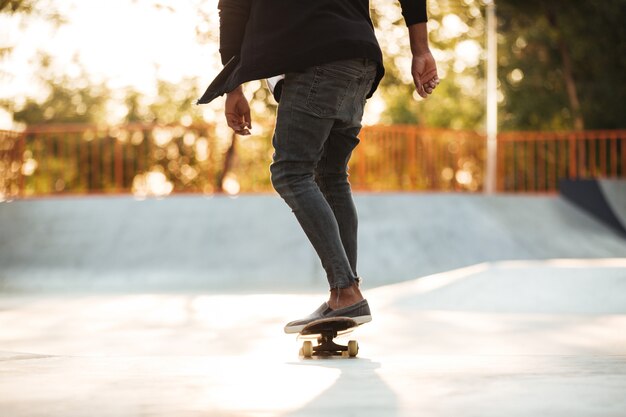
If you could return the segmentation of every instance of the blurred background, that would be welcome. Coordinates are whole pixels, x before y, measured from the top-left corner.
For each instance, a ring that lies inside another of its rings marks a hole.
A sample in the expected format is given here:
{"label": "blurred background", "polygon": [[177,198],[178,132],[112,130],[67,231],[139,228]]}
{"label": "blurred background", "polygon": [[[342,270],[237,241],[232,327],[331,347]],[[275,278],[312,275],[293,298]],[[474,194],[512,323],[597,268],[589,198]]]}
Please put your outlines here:
{"label": "blurred background", "polygon": [[[244,89],[252,104],[254,125],[253,136],[239,138],[230,132],[223,119],[223,97],[206,106],[195,106],[195,100],[221,68],[218,51],[219,21],[215,0],[168,1],[164,0],[2,0],[0,8],[0,200],[55,194],[132,194],[139,198],[177,193],[230,194],[271,191],[268,166],[271,159],[271,143],[276,105],[262,81],[248,82]],[[422,101],[412,86],[407,32],[397,0],[371,0],[371,12],[388,71],[378,91],[367,104],[361,141],[351,163],[351,181],[355,190],[382,191],[484,191],[487,172],[487,60],[497,58],[497,80],[492,99],[497,107],[497,152],[494,146],[495,190],[509,192],[557,192],[559,178],[626,177],[626,28],[626,3],[622,0],[607,0],[600,5],[588,0],[546,2],[498,0],[493,28],[498,51],[487,51],[487,12],[494,4],[485,0],[432,0],[428,1],[431,46],[443,81],[434,95]]]}

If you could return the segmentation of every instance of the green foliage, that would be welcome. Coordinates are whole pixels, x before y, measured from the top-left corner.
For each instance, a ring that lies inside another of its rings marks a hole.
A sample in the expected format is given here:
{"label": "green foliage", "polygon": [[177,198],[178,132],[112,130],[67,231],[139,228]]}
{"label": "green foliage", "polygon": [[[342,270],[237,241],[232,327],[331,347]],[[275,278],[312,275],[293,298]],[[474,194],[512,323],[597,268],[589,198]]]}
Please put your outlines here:
{"label": "green foliage", "polygon": [[[436,93],[426,99],[419,102],[417,106],[423,125],[431,127],[442,127],[462,130],[470,128],[477,129],[483,124],[484,116],[484,106],[481,99],[482,95],[475,92],[470,93],[466,92],[460,81],[455,81],[457,77],[453,77],[437,87]],[[483,90],[482,86],[467,87],[468,88],[476,88],[481,93]]]}
{"label": "green foliage", "polygon": [[201,123],[202,119],[201,109],[195,105],[195,101],[200,94],[197,84],[197,80],[192,78],[186,78],[177,83],[161,80],[157,80],[157,93],[155,97],[149,97],[131,89],[126,90],[123,102],[128,112],[123,122],[145,122],[165,124],[184,123],[184,124]]}
{"label": "green foliage", "polygon": [[46,92],[43,98],[28,97],[22,105],[12,101],[0,103],[1,106],[12,112],[15,121],[28,125],[52,123],[102,123],[106,118],[108,110],[108,102],[111,92],[104,83],[93,84],[83,70],[78,77],[71,77],[66,74],[57,74],[51,69],[52,57],[41,53],[38,58],[38,81],[42,90]]}
{"label": "green foliage", "polygon": [[52,123],[101,123],[107,112],[106,106],[107,102],[107,88],[103,85],[97,86],[75,87],[65,86],[63,78],[57,82],[46,81],[45,86],[49,88],[50,92],[46,99],[41,103],[33,99],[28,99],[23,107],[18,110],[14,111],[14,120],[30,125]]}
{"label": "green foliage", "polygon": [[567,63],[564,59],[564,53],[569,55],[572,75],[577,97],[580,103],[580,114],[586,129],[624,128],[626,124],[625,112],[626,86],[623,80],[626,72],[626,3],[622,0],[609,0],[599,3],[588,0],[563,0],[551,2],[500,0],[498,4],[499,30],[499,65],[501,88],[505,98],[501,108],[501,126],[505,129],[574,129],[575,110],[567,91]]}
{"label": "green foliage", "polygon": [[[626,2],[622,0],[609,0],[599,3],[588,0],[529,1],[497,0],[499,58],[500,130],[559,130],[575,128],[577,116],[587,129],[624,128],[625,120],[626,85],[623,81],[626,68]],[[429,25],[431,49],[435,52],[442,83],[431,97],[416,104],[408,74],[409,66],[397,58],[410,56],[404,37],[407,32],[389,30],[402,27],[404,23],[390,3],[373,0],[372,15],[386,59],[387,74],[381,85],[381,94],[388,106],[381,119],[383,123],[414,123],[435,127],[448,127],[464,129],[481,129],[484,122],[484,57],[472,65],[459,65],[458,47],[463,42],[474,41],[484,49],[485,12],[480,1],[455,1],[429,0]],[[465,26],[454,36],[447,32],[445,19],[457,15]],[[572,93],[581,105],[578,112],[571,97]],[[564,61],[564,53],[570,61],[569,68]],[[568,76],[571,81],[568,94]]]}
{"label": "green foliage", "polygon": [[414,89],[411,85],[401,84],[387,86],[384,90],[384,97],[386,104],[386,108],[380,119],[380,123],[385,124],[420,124],[422,115],[418,110],[418,104],[413,98],[412,94]]}
{"label": "green foliage", "polygon": [[[437,60],[438,70],[442,83],[428,99],[423,100],[415,93],[410,70],[411,56],[407,30],[397,2],[373,0],[372,19],[378,31],[378,36],[385,58],[386,75],[381,84],[379,93],[386,103],[386,108],[381,117],[380,122],[386,124],[418,124],[422,126],[465,129],[480,129],[484,118],[484,91],[481,78],[483,74],[482,63],[479,56],[484,36],[484,19],[480,12],[480,5],[475,1],[455,2],[429,1],[429,19],[430,45]],[[474,62],[468,62],[462,58],[455,56],[454,51],[462,43],[477,48]],[[446,17],[454,17],[459,23],[455,32],[450,30],[450,25],[443,24]]]}

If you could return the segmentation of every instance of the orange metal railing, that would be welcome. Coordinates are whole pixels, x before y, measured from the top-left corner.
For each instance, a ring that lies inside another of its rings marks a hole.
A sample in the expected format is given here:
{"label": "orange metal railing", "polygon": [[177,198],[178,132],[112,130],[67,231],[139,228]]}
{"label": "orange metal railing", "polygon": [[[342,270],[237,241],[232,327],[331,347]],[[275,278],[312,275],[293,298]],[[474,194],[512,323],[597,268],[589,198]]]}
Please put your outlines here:
{"label": "orange metal railing", "polygon": [[[479,191],[483,188],[486,158],[486,137],[476,132],[439,129],[421,129],[414,126],[375,126],[362,129],[361,142],[355,153],[351,166],[353,173],[352,182],[356,189],[377,190],[390,190]],[[507,132],[498,134],[497,189],[502,192],[555,192],[558,188],[558,181],[563,178],[626,178],[626,130],[547,132]]]}
{"label": "orange metal railing", "polygon": [[[30,127],[22,134],[23,166],[24,181],[19,194],[26,196],[69,193],[130,193],[138,175],[151,171],[160,171],[167,176],[181,176],[180,182],[192,191],[199,191],[216,174],[210,170],[214,165],[209,162],[210,145],[217,146],[217,142],[208,140],[213,134],[210,126],[158,126],[137,123],[113,128],[81,125],[51,125]],[[206,158],[196,158],[197,153],[193,146],[199,140],[206,144]],[[189,164],[192,160],[197,169],[207,170],[203,178],[191,173]]]}
{"label": "orange metal railing", "polygon": [[[265,134],[249,137],[238,137],[233,145],[233,137],[211,125],[193,126],[162,126],[143,124],[131,124],[117,127],[101,127],[80,125],[34,126],[21,133],[0,131],[0,200],[38,195],[100,193],[133,193],[137,195],[159,195],[184,192],[208,193],[219,192],[271,192],[268,166],[271,160],[271,128],[265,129]],[[479,191],[483,188],[486,155],[485,136],[477,132],[421,128],[414,126],[372,126],[363,128],[360,137],[361,141],[350,162],[350,180],[355,190],[372,191]],[[560,178],[595,177],[626,177],[626,130],[556,132],[506,132],[498,136],[498,190],[506,192],[555,192]]]}
{"label": "orange metal railing", "polygon": [[[31,127],[21,134],[10,132],[1,138],[5,151],[0,150],[0,158],[12,161],[13,166],[19,166],[19,179],[8,179],[7,175],[1,175],[12,183],[10,193],[7,186],[0,188],[9,198],[18,196],[23,197],[55,194],[118,193],[153,194],[154,188],[158,188],[157,194],[168,194],[174,192],[212,193],[220,190],[224,158],[232,142],[232,136],[220,137],[212,125],[190,126],[166,126],[140,123],[114,127],[103,127],[79,125],[51,125]],[[235,161],[236,168],[244,173],[237,183],[242,190],[252,192],[269,190],[269,176],[259,162],[267,160],[271,145],[259,143],[235,147],[240,150]]]}
{"label": "orange metal railing", "polygon": [[485,158],[485,136],[476,132],[440,129],[427,129],[410,126],[394,125],[396,126],[373,126],[364,128],[360,136],[361,141],[350,162],[351,182],[354,188],[358,190],[389,191],[407,191],[422,190],[445,191],[477,191],[482,189]]}
{"label": "orange metal railing", "polygon": [[626,130],[611,130],[607,131],[545,132],[511,132],[503,133],[498,136],[498,189],[504,191],[527,192],[550,192],[558,190],[558,180],[564,178],[626,178]]}

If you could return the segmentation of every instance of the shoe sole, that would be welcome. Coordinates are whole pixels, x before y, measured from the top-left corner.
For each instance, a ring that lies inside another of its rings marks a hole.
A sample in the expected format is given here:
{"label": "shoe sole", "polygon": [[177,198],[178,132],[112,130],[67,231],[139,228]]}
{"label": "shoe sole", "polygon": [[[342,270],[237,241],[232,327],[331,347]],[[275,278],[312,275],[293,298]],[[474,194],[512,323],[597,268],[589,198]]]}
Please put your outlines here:
{"label": "shoe sole", "polygon": [[[287,334],[291,334],[300,333],[309,323],[301,325],[288,327],[284,327],[284,332]],[[364,324],[372,321],[372,316],[370,315],[365,315],[367,316],[348,317],[355,321],[358,325]],[[324,318],[333,318],[331,317],[321,317]]]}

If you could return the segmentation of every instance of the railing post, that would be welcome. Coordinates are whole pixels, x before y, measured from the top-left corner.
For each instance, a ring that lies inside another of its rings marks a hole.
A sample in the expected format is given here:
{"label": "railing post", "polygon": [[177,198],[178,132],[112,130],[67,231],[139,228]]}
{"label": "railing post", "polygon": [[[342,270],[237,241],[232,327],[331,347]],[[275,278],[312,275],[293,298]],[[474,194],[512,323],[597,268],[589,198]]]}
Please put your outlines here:
{"label": "railing post", "polygon": [[505,187],[505,177],[506,173],[504,167],[505,167],[504,163],[505,157],[505,145],[504,141],[501,141],[497,149],[497,166],[496,173],[497,171],[496,180],[496,191],[504,191]]}
{"label": "railing post", "polygon": [[577,142],[574,135],[570,134],[569,141],[569,179],[577,177],[577,163],[576,152]]}
{"label": "railing post", "polygon": [[495,0],[488,0],[486,6],[487,28],[487,95],[486,99],[487,109],[487,151],[486,172],[485,193],[490,194],[496,192],[497,156],[497,132],[498,128],[497,117],[497,20],[495,6]]}
{"label": "railing post", "polygon": [[26,137],[27,133],[25,131],[20,134],[18,141],[18,151],[17,156],[19,159],[18,182],[18,187],[19,191],[18,194],[21,199],[25,197],[25,178],[23,171],[23,167],[25,148]]}
{"label": "railing post", "polygon": [[123,159],[122,146],[120,141],[118,138],[114,138],[115,142],[114,147],[114,172],[116,188],[116,193],[121,193],[123,186]]}
{"label": "railing post", "polygon": [[408,150],[409,156],[409,162],[408,173],[410,188],[412,191],[416,189],[417,179],[417,149],[416,145],[417,139],[417,132],[414,128],[410,133],[407,130],[405,137],[409,142]]}
{"label": "railing post", "polygon": [[609,133],[610,147],[610,163],[611,171],[610,176],[614,177],[618,177],[618,171],[617,166],[618,156],[617,152],[618,136],[613,133]]}

